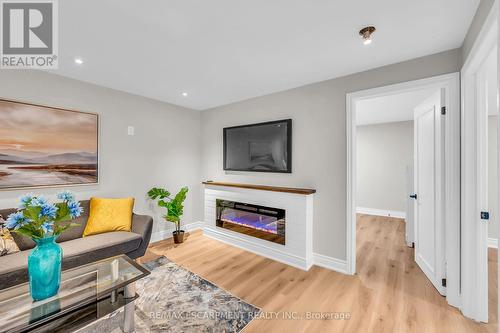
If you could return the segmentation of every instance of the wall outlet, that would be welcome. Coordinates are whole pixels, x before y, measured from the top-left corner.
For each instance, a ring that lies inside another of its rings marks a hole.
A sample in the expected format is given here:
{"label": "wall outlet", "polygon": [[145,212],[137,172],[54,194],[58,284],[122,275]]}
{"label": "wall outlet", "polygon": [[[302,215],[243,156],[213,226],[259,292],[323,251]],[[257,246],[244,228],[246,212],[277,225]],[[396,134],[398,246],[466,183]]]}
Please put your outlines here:
{"label": "wall outlet", "polygon": [[129,136],[134,136],[135,130],[136,129],[132,126],[128,126],[127,132]]}

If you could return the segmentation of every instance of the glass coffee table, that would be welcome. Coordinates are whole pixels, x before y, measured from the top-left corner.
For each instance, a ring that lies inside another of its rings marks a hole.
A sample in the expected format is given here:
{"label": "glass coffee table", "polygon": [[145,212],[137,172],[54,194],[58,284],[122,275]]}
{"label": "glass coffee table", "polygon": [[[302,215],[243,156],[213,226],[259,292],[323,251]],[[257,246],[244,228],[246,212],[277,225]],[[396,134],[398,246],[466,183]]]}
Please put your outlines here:
{"label": "glass coffee table", "polygon": [[135,291],[135,282],[151,273],[125,255],[121,255],[89,264],[63,271],[61,277],[61,286],[57,295],[41,301],[34,302],[30,296],[28,283],[23,284],[6,289],[0,291],[0,332],[72,332],[117,310],[124,306],[124,317],[122,328],[123,332],[134,332],[134,301],[138,296]]}

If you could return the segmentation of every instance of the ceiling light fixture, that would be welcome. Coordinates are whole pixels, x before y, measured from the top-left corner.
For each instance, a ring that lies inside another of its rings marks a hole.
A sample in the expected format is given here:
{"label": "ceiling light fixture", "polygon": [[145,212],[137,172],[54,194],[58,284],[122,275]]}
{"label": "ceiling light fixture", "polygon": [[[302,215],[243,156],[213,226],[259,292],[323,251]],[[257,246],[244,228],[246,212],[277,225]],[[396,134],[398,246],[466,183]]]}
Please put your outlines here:
{"label": "ceiling light fixture", "polygon": [[180,94],[184,97],[187,97],[188,95],[188,93],[187,92],[183,92]]}
{"label": "ceiling light fixture", "polygon": [[80,58],[76,58],[75,57],[74,62],[79,65],[83,64],[83,60]]}
{"label": "ceiling light fixture", "polygon": [[376,30],[376,28],[372,26],[369,26],[364,28],[359,31],[359,35],[361,35],[363,39],[363,43],[364,45],[368,45],[371,44],[372,40],[372,35]]}

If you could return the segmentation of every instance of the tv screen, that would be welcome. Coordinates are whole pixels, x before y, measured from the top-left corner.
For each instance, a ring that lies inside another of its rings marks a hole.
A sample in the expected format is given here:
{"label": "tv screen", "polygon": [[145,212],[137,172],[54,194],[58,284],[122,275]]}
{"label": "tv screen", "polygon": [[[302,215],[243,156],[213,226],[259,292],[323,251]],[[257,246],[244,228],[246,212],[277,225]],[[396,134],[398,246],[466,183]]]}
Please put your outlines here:
{"label": "tv screen", "polygon": [[240,126],[224,128],[224,170],[241,171],[274,172],[291,173],[291,143],[292,119],[283,120]]}

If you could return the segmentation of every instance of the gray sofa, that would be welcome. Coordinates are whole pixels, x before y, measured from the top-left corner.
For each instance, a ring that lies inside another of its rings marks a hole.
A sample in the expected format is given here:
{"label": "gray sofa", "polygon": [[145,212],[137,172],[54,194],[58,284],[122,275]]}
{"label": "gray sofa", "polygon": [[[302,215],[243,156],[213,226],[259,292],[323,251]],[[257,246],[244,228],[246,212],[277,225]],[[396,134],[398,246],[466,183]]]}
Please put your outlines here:
{"label": "gray sofa", "polygon": [[[62,269],[68,269],[99,260],[121,254],[125,254],[131,258],[135,259],[144,255],[149,244],[151,236],[153,221],[150,216],[133,214],[131,233],[122,231],[105,233],[82,238],[83,232],[88,219],[89,209],[89,201],[82,201],[81,204],[84,209],[84,213],[74,221],[80,225],[70,229],[60,235],[57,241],[63,250],[63,256]],[[31,239],[15,233],[12,233],[15,240],[21,251],[0,257],[0,289],[4,289],[14,285],[28,281],[27,266],[27,260],[31,249],[35,247],[35,243]],[[5,209],[0,211],[0,214],[5,218],[16,209]]]}

